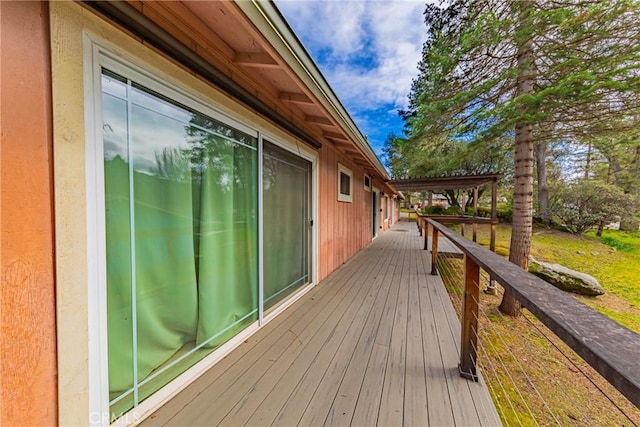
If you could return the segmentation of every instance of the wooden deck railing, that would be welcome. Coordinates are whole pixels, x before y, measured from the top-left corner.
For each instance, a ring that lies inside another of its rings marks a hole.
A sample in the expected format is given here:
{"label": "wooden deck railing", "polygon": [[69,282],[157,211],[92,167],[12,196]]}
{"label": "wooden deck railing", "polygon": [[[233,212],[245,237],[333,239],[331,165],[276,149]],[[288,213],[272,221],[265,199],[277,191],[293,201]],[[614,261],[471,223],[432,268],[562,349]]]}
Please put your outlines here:
{"label": "wooden deck railing", "polygon": [[464,253],[464,291],[462,315],[462,335],[459,373],[464,377],[477,380],[476,353],[478,334],[479,273],[481,268],[506,289],[510,290],[524,307],[534,315],[633,403],[640,408],[640,335],[624,327],[567,294],[489,250],[469,240],[431,218],[422,217],[417,219],[426,236],[428,225],[432,227],[432,274],[436,274],[437,244],[439,234],[445,236]]}
{"label": "wooden deck railing", "polygon": [[[461,224],[461,233],[463,237],[465,234],[465,224],[472,224],[472,241],[476,243],[477,237],[477,226],[480,225],[485,224],[490,226],[490,250],[495,252],[496,232],[497,225],[499,221],[497,218],[489,218],[476,216],[460,215],[424,215],[417,212],[417,223],[420,235],[423,236],[424,221],[426,217],[440,223],[446,223]],[[425,242],[427,237],[425,233]]]}

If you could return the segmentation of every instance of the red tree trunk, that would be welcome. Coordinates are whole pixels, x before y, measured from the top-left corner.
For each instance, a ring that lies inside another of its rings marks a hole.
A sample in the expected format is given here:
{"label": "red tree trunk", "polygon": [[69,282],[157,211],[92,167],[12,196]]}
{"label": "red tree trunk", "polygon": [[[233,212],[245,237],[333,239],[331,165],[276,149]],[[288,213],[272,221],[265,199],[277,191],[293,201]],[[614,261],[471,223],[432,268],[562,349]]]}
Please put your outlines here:
{"label": "red tree trunk", "polygon": [[[522,105],[518,109],[519,117],[515,124],[515,163],[513,223],[511,239],[509,261],[527,270],[531,244],[533,205],[533,176],[534,154],[533,125],[526,120],[527,107]],[[518,70],[516,97],[534,93],[535,72],[534,67],[533,42],[530,32],[530,16],[532,9],[532,4],[528,1],[514,2],[514,12],[518,14],[519,24],[516,30],[515,40],[518,47],[518,56],[517,60]],[[504,295],[499,308],[504,314],[515,316],[521,315],[521,304],[507,288]]]}

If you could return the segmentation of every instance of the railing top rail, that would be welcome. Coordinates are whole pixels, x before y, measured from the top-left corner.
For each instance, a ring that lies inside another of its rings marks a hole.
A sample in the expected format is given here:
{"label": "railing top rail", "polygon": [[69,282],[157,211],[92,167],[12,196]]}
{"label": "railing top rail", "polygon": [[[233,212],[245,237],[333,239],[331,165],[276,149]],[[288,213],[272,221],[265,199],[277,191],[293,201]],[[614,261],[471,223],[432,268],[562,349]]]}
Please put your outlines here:
{"label": "railing top rail", "polygon": [[496,254],[467,239],[431,218],[425,218],[429,223],[506,288],[512,291],[521,304],[531,312],[633,403],[640,408],[640,335],[628,329],[577,300],[571,296]]}
{"label": "railing top rail", "polygon": [[438,215],[424,214],[416,213],[421,218],[426,218],[440,222],[458,223],[473,224],[471,223],[486,224],[497,224],[500,220],[490,218],[474,216],[464,215]]}

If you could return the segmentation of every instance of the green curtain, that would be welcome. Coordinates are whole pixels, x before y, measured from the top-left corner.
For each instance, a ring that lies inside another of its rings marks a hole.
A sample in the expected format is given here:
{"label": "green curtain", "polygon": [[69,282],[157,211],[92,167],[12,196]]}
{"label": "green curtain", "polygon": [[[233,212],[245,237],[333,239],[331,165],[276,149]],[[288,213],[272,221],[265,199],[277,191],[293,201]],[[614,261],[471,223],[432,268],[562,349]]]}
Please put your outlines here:
{"label": "green curtain", "polygon": [[[255,213],[255,207],[257,198],[255,174],[257,154],[245,148],[234,147],[235,144],[217,138],[212,155],[202,176],[199,239],[199,266],[198,297],[200,304],[198,323],[197,342],[201,344],[253,311],[257,306],[257,222],[251,212]],[[236,333],[234,329],[209,342],[207,346],[216,346]],[[258,318],[256,313],[251,319]]]}
{"label": "green curtain", "polygon": [[271,307],[295,290],[309,281],[308,260],[308,237],[310,164],[311,163],[272,144],[264,142],[264,190],[263,194],[264,220],[264,288],[265,308]]}
{"label": "green curtain", "polygon": [[[187,343],[194,345],[206,343],[210,351],[257,317],[257,157],[254,138],[230,129],[222,124],[156,96],[107,71],[103,77],[103,100],[105,161],[104,165],[107,274],[107,307],[109,386],[111,398],[126,392],[172,358]],[[171,379],[165,379],[151,386],[155,390]],[[194,353],[192,359],[194,363],[203,355]],[[229,138],[214,135],[221,132],[228,134]],[[132,296],[135,278],[135,306]],[[234,142],[230,138],[240,139],[242,144]],[[134,313],[137,332],[134,337]],[[134,365],[139,375],[134,378]],[[134,361],[134,341],[137,355]]]}
{"label": "green curtain", "polygon": [[134,172],[135,258],[131,257],[129,189],[129,166],[119,157],[105,163],[105,176],[107,199],[106,223],[107,227],[107,273],[110,389],[121,391],[129,389],[133,385],[132,368],[133,364],[131,274],[133,260],[135,259],[137,341],[137,359],[138,379],[142,379],[171,356],[186,343],[194,339],[198,309],[192,231],[191,198],[187,183],[174,182]]}

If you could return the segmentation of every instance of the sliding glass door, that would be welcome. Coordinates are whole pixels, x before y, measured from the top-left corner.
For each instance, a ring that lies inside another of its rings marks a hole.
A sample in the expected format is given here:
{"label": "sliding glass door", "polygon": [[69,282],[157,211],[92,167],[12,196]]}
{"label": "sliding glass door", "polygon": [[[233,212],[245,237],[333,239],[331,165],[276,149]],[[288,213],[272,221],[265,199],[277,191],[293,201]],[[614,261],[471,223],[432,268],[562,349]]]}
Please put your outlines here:
{"label": "sliding glass door", "polygon": [[310,212],[311,198],[311,162],[271,143],[265,141],[263,147],[263,210],[264,310],[269,310],[302,286],[310,282],[310,252],[311,216]]}
{"label": "sliding glass door", "polygon": [[[104,240],[106,292],[106,325],[109,398],[110,412],[116,417],[135,407],[249,326],[256,325],[262,314],[273,308],[311,280],[311,162],[270,142],[262,141],[262,154],[259,158],[259,133],[231,119],[221,116],[186,95],[134,71],[114,65],[114,70],[103,68],[100,75],[100,110],[102,114],[102,162],[104,185]],[[262,248],[263,274],[260,282],[259,246]],[[260,217],[263,225],[261,242],[258,231]],[[262,206],[258,202],[260,182],[262,186]]]}
{"label": "sliding glass door", "polygon": [[258,318],[257,135],[250,135],[174,101],[116,73],[102,70],[102,91],[106,248],[108,358],[109,387],[111,412],[118,415],[135,406]]}

